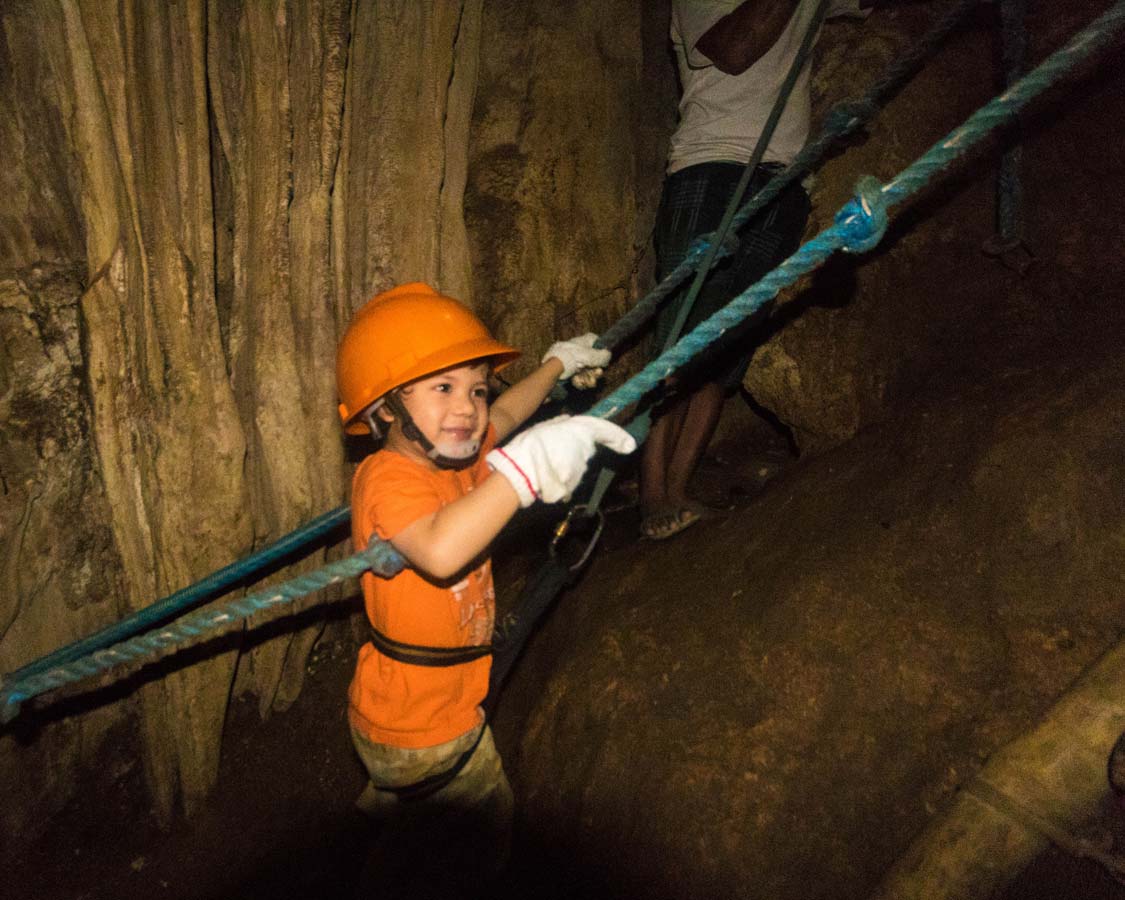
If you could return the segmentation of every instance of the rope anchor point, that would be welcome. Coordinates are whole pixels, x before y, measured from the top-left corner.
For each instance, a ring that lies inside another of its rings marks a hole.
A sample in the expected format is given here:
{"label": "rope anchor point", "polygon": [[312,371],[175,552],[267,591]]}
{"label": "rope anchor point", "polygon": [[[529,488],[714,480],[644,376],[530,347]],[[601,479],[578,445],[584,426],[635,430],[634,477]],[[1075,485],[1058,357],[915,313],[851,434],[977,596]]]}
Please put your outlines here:
{"label": "rope anchor point", "polygon": [[835,217],[835,223],[842,232],[844,250],[851,253],[863,253],[873,248],[881,241],[888,224],[887,206],[881,183],[871,175],[860,176],[856,185],[855,197],[842,207]]}

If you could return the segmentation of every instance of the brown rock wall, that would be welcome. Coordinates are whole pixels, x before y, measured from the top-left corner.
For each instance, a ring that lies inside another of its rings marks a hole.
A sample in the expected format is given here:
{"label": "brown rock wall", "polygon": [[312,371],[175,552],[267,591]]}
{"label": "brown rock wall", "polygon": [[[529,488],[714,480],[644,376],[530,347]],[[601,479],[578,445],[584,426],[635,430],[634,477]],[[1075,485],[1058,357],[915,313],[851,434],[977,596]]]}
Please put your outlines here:
{"label": "brown rock wall", "polygon": [[[231,238],[229,254],[221,257],[227,335],[225,345],[232,384],[248,443],[244,476],[248,484],[257,545],[269,543],[340,501],[345,480],[336,423],[331,404],[336,327],[329,254],[330,194],[340,139],[340,119],[347,52],[347,10],[338,6],[302,5],[290,20],[286,4],[249,4],[209,8],[209,65],[214,129],[218,136],[218,220]],[[240,664],[240,690],[254,690],[265,714],[272,705],[287,706],[300,690],[305,670],[303,661],[321,629],[314,625],[257,646]],[[307,598],[280,612],[284,616],[313,605],[318,598]],[[323,553],[306,558],[304,569],[323,564]]]}
{"label": "brown rock wall", "polygon": [[[205,24],[202,4],[159,8],[127,7],[120,19],[106,17],[100,5],[63,4],[68,68],[61,74],[73,100],[74,124],[83,145],[82,204],[101,213],[88,219],[87,255],[90,274],[82,300],[87,375],[93,400],[93,433],[132,609],[139,608],[222,565],[249,547],[250,523],[241,475],[246,448],[219,338],[214,291],[214,257],[204,53]],[[180,797],[189,808],[203,796],[216,768],[228,682],[237,660],[229,651],[148,684],[140,690],[145,759],[156,807],[168,814]]]}
{"label": "brown rock wall", "polygon": [[659,174],[652,171],[653,153],[641,144],[653,125],[644,119],[642,4],[624,0],[594,4],[493,1],[485,4],[480,86],[473,116],[470,173],[465,208],[470,233],[476,304],[505,339],[528,351],[524,365],[532,365],[550,342],[588,330],[600,331],[620,315],[635,298],[639,268],[648,251],[648,229],[659,188]]}
{"label": "brown rock wall", "polygon": [[[194,581],[342,502],[348,479],[332,400],[336,335],[353,310],[375,291],[408,279],[425,279],[476,304],[491,323],[534,354],[563,332],[602,326],[626,304],[643,270],[657,176],[644,173],[663,154],[639,82],[666,62],[643,47],[640,4],[585,4],[573,14],[554,4],[280,2],[201,0],[178,4],[16,1],[0,9],[0,95],[15,112],[0,124],[0,191],[0,321],[7,358],[0,365],[4,546],[0,668],[6,672]],[[43,792],[47,809],[61,804],[111,728],[125,769],[136,752],[128,743],[135,723],[156,809],[166,821],[179,804],[193,810],[213,782],[229,695],[256,693],[262,714],[290,703],[302,686],[307,652],[322,627],[315,618],[229,638],[147,670],[117,694],[77,694],[59,720],[0,736],[0,771],[8,782],[39,762],[3,815],[6,830],[34,823],[31,797]],[[476,202],[467,229],[462,195],[483,196],[513,213],[499,219]],[[503,162],[512,145],[528,162],[515,179]],[[496,107],[510,80],[518,96]]]}
{"label": "brown rock wall", "polygon": [[[458,191],[463,183],[467,118],[464,106],[472,101],[481,0],[427,4],[398,0],[388,3],[355,5],[345,107],[344,134],[334,222],[339,294],[352,310],[374,293],[404,281],[427,281],[468,300],[467,265],[455,248],[464,244]],[[453,242],[448,252],[443,252],[447,226]]]}

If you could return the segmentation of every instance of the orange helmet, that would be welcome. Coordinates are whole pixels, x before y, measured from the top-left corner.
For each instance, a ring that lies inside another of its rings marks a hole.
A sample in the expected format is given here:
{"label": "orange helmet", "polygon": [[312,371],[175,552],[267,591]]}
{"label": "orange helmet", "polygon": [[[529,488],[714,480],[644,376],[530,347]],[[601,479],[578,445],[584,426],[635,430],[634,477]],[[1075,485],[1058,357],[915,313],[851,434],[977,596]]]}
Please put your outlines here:
{"label": "orange helmet", "polygon": [[402,285],[375,296],[356,313],[344,334],[338,349],[336,369],[340,416],[346,432],[353,434],[365,434],[368,428],[359,417],[369,406],[395,388],[445,368],[476,359],[489,358],[497,370],[520,356],[518,351],[495,340],[480,320],[458,301],[440,294],[426,284],[416,282]]}

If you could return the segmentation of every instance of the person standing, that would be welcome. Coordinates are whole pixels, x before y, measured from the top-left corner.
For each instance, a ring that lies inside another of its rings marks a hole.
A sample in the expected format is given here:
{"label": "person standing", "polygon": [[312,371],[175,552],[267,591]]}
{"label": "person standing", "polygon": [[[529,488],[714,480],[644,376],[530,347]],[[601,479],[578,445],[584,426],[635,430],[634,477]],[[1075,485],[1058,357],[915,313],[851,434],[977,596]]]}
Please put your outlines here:
{"label": "person standing", "polygon": [[[658,278],[663,278],[680,264],[696,238],[717,228],[762,132],[820,2],[815,0],[673,0],[670,32],[681,82],[678,125],[671,139],[664,187],[655,230]],[[709,510],[688,495],[689,482],[715,430],[727,393],[738,385],[753,353],[745,339],[750,322],[727,335],[715,351],[677,377],[670,400],[658,413],[642,455],[640,479],[641,533],[650,540],[672,537],[708,514]],[[809,198],[800,183],[792,183],[740,230],[738,251],[715,265],[684,324],[685,334],[796,251],[810,212]],[[810,64],[804,64],[746,192],[746,200],[796,157],[808,138],[810,119]],[[675,300],[663,309],[655,327],[659,350],[663,350],[680,308]],[[828,15],[863,15],[861,0],[830,0]]]}

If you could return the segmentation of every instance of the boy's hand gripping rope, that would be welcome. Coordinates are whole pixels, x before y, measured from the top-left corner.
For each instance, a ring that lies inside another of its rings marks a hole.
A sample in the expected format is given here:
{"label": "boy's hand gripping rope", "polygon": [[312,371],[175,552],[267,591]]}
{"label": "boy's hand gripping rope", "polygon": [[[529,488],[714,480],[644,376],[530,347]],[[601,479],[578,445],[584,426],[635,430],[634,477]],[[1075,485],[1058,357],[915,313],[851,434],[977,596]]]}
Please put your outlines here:
{"label": "boy's hand gripping rope", "polygon": [[[651,391],[667,377],[803,275],[816,269],[837,249],[862,253],[876,246],[886,231],[888,209],[924,188],[938,171],[947,167],[998,126],[1010,120],[1034,98],[1109,43],[1125,24],[1125,0],[1117,0],[1111,8],[1002,95],[993,99],[886,185],[866,175],[857,183],[857,196],[838,212],[833,225],[799,248],[791,257],[704,322],[591,409],[588,414],[605,418],[613,417]],[[167,627],[96,652],[71,663],[20,680],[6,679],[0,686],[0,722],[8,722],[17,715],[22,702],[48,690],[86,678],[119,663],[138,659],[213,629],[225,627],[264,608],[280,605],[369,570],[385,575],[397,574],[407,563],[389,543],[374,540],[365,551],[269,589],[187,616]]]}

